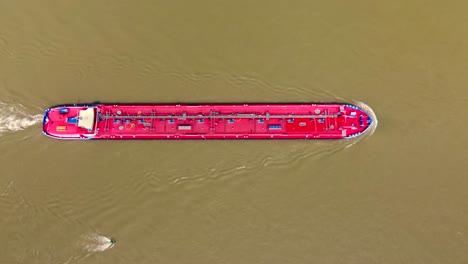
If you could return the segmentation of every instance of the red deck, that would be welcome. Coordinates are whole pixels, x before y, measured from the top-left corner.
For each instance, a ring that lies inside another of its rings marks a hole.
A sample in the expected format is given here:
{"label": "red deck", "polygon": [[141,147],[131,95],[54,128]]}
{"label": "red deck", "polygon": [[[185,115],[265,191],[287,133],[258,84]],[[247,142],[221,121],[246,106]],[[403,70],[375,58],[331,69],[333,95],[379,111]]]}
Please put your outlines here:
{"label": "red deck", "polygon": [[97,105],[68,105],[51,108],[45,112],[43,126],[44,134],[53,138],[70,139],[337,139],[353,137],[361,134],[372,124],[372,119],[362,110],[355,106],[346,104],[241,104],[197,105],[121,105],[99,104]]}

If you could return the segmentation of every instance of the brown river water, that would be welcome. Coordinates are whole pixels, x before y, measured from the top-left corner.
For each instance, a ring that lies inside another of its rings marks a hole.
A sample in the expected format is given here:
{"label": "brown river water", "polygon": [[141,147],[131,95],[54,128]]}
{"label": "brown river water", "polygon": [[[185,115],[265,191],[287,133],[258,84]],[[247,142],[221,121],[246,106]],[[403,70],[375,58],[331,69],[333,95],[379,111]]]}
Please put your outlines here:
{"label": "brown river water", "polygon": [[[468,155],[467,123],[468,83],[468,3],[464,1],[242,1],[59,1],[3,0],[0,5],[0,264],[35,263],[59,264],[70,263],[227,263],[277,264],[292,263],[389,263],[468,263],[468,175],[465,161]],[[332,102],[343,101],[365,105],[379,120],[370,132],[354,140],[332,141],[292,140],[286,141],[64,141],[50,139],[41,134],[41,118],[44,110],[52,105],[68,103],[88,103],[93,101],[110,102]],[[109,248],[111,238],[117,241]]]}

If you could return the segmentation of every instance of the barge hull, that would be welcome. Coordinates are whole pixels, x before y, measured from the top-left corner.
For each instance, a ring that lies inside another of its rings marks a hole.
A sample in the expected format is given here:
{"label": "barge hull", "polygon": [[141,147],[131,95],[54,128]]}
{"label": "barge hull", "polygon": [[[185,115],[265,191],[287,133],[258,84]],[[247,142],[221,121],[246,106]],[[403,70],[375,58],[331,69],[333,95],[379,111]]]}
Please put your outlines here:
{"label": "barge hull", "polygon": [[155,104],[137,105],[125,104],[63,105],[49,108],[45,111],[43,123],[43,133],[50,137],[58,139],[97,139],[108,140],[131,139],[158,139],[162,140],[173,139],[341,139],[355,137],[365,132],[372,123],[370,116],[358,107],[350,104],[327,104],[322,104],[172,104]]}

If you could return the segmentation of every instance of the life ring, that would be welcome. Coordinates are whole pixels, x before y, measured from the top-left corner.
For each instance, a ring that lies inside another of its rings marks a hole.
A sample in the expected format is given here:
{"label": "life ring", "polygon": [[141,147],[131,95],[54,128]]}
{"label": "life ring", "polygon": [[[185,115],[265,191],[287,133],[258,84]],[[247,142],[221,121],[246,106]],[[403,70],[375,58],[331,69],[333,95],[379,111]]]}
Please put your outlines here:
{"label": "life ring", "polygon": [[[133,123],[126,123],[125,125],[125,129],[128,130],[129,130],[135,127],[135,124]],[[126,126],[129,125],[130,125],[130,127]]]}
{"label": "life ring", "polygon": [[138,115],[141,115],[142,112],[140,111],[138,111]]}

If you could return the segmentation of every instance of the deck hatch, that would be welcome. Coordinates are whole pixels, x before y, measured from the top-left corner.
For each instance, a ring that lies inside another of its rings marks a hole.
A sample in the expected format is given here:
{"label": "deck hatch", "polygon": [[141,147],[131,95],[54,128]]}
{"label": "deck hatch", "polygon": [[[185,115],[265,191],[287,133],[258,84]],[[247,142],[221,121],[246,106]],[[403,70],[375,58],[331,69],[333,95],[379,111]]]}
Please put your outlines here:
{"label": "deck hatch", "polygon": [[78,126],[81,127],[82,127],[88,130],[92,129],[94,124],[94,108],[87,108],[89,109],[79,111],[78,122]]}

